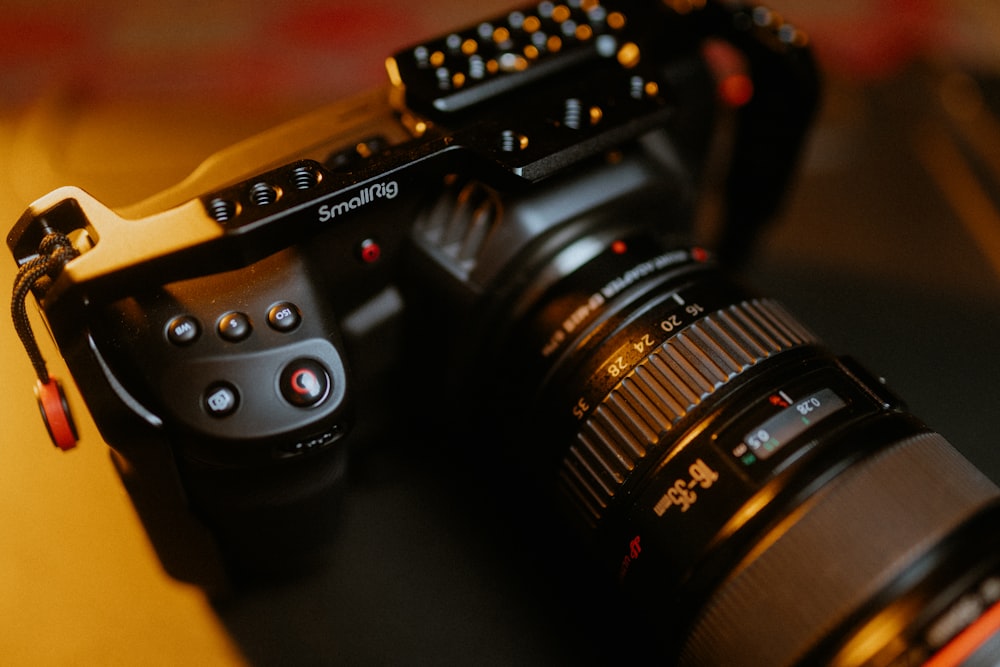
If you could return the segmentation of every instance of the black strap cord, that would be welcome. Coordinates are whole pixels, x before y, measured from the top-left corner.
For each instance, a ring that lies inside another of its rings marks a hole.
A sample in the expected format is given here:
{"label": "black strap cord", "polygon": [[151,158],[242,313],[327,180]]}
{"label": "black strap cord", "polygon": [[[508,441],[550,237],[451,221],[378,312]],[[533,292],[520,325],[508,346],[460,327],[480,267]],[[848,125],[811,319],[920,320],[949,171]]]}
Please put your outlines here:
{"label": "black strap cord", "polygon": [[54,279],[68,262],[78,256],[79,252],[65,234],[55,231],[49,231],[42,240],[39,246],[39,254],[21,266],[15,278],[11,307],[11,313],[16,331],[29,357],[39,380],[48,385],[49,376],[44,358],[40,350],[28,317],[26,305],[27,295],[44,280]]}

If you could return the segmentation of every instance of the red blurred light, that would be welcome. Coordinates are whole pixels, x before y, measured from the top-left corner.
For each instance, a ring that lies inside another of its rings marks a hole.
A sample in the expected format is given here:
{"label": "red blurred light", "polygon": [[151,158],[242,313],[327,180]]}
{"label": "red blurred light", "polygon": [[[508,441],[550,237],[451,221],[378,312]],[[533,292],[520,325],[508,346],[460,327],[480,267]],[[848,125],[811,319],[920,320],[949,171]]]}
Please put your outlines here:
{"label": "red blurred light", "polygon": [[730,74],[721,80],[718,86],[718,93],[723,103],[731,107],[736,108],[740,107],[748,103],[752,99],[754,92],[754,88],[753,83],[749,76],[742,74]]}
{"label": "red blurred light", "polygon": [[359,246],[358,252],[361,259],[366,263],[371,264],[376,262],[381,258],[382,249],[379,243],[372,239],[365,239]]}

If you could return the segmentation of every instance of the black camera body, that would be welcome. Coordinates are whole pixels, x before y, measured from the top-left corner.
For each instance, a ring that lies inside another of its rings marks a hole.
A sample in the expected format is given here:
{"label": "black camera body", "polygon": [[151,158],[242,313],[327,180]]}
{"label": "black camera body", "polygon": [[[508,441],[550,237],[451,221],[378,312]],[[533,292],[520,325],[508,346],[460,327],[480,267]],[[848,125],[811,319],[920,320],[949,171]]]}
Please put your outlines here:
{"label": "black camera body", "polygon": [[[731,32],[758,51],[765,70],[792,69],[800,89],[780,89],[789,123],[771,149],[782,168],[798,148],[814,101],[814,77],[806,51],[777,42],[778,26],[736,25],[735,15],[715,7],[685,14],[637,6],[601,6],[546,18],[535,7],[401,52],[389,63],[394,84],[233,149],[203,170],[231,180],[212,192],[204,174],[120,216],[73,187],[56,191],[34,204],[8,236],[9,245],[20,265],[33,259],[46,232],[74,235],[81,253],[38,295],[57,343],[132,492],[141,497],[158,471],[177,467],[178,482],[157,482],[151,509],[179,491],[219,533],[246,518],[248,538],[280,545],[299,541],[271,537],[261,524],[260,507],[295,503],[337,488],[358,385],[376,385],[377,367],[398,365],[402,298],[449,297],[439,315],[460,323],[486,290],[495,288],[510,261],[574,217],[647,190],[646,207],[667,207],[655,233],[686,240],[697,197],[696,180],[711,137],[716,86],[698,51],[701,40]],[[782,192],[781,173],[754,177],[767,185],[760,198],[776,202]],[[744,136],[774,128],[778,118],[747,122]],[[303,135],[311,144],[280,164],[289,147]],[[620,150],[647,134],[647,148],[633,148],[617,167]],[[497,224],[501,208],[515,212],[520,197],[525,214]],[[279,167],[235,178],[260,164],[259,154]],[[441,81],[443,62],[468,82]],[[513,16],[539,22],[533,32],[510,24]],[[243,554],[271,552],[263,543],[232,549]],[[425,340],[448,337],[450,328],[443,320]],[[302,532],[322,536],[312,515]],[[274,530],[285,533],[289,517],[280,516]]]}
{"label": "black camera body", "polygon": [[[883,613],[886,598],[932,610],[914,617],[912,636],[921,636],[957,596],[939,594],[941,576],[963,562],[962,591],[983,587],[997,576],[997,537],[965,548],[997,522],[996,489],[857,364],[831,355],[775,301],[755,296],[729,280],[691,238],[722,89],[729,91],[731,129],[722,230],[714,251],[724,265],[739,261],[783,197],[817,103],[819,84],[805,35],[764,8],[722,2],[543,2],[402,51],[387,61],[392,86],[327,109],[218,154],[185,183],[127,211],[113,212],[79,189],[63,187],[32,205],[7,237],[21,270],[20,294],[33,291],[165,566],[175,577],[208,585],[215,574],[205,553],[217,544],[228,576],[253,580],[297,572],[334,539],[348,448],[376,437],[383,423],[427,415],[487,434],[479,447],[519,461],[524,474],[567,501],[569,517],[591,535],[598,558],[671,629],[665,643],[690,664],[798,664],[842,654]],[[799,622],[768,629],[768,598],[738,593],[782,585],[816,593],[801,611],[781,602],[776,613],[797,615]],[[912,485],[884,472],[895,465],[916,480],[933,458],[934,474],[961,477],[954,497],[931,503]],[[853,570],[815,586],[808,560],[840,539]],[[881,504],[885,488],[916,508],[922,520],[886,531],[899,507]],[[42,404],[57,443],[72,446],[57,400]],[[859,498],[876,508],[839,532],[830,527]],[[54,385],[24,333],[43,395]],[[849,536],[877,528],[887,545]],[[906,574],[918,560],[925,575],[915,583]]]}

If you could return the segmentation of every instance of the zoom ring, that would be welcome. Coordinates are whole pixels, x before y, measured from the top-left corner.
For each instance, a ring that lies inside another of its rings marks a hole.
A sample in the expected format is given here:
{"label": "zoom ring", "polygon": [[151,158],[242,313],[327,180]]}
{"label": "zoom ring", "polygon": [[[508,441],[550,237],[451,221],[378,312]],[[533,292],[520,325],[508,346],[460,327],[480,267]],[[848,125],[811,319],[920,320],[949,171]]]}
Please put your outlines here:
{"label": "zoom ring", "polygon": [[709,314],[672,336],[632,369],[591,414],[577,434],[577,439],[563,460],[560,475],[563,486],[581,505],[588,522],[595,525],[637,465],[683,417],[709,396],[745,370],[778,353],[816,341],[816,337],[799,323],[776,301],[765,299],[742,302]]}

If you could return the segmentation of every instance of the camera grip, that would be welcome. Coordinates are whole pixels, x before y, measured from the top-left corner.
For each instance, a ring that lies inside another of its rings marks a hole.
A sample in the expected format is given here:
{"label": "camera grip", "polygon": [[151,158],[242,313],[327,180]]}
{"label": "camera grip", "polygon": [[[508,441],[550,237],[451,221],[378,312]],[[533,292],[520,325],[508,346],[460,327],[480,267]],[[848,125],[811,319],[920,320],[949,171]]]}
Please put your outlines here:
{"label": "camera grip", "polygon": [[112,448],[111,459],[164,570],[175,579],[197,585],[213,598],[222,598],[238,587],[301,576],[320,566],[336,531],[348,452],[339,447],[305,463],[275,471],[259,469],[250,474],[242,470],[212,469],[178,461],[169,445],[149,439],[141,448],[131,448],[126,456]]}
{"label": "camera grip", "polygon": [[[297,574],[321,559],[325,546],[332,542],[347,451],[341,440],[351,427],[350,386],[335,317],[310,276],[310,260],[291,249],[236,271],[162,285],[93,308],[88,314],[89,345],[80,350],[64,344],[68,362],[76,368],[97,367],[81,387],[98,427],[113,450],[113,459],[164,567],[175,577],[216,591],[222,570],[236,584]],[[54,326],[57,337],[79,335]]]}

